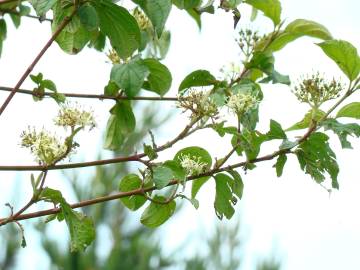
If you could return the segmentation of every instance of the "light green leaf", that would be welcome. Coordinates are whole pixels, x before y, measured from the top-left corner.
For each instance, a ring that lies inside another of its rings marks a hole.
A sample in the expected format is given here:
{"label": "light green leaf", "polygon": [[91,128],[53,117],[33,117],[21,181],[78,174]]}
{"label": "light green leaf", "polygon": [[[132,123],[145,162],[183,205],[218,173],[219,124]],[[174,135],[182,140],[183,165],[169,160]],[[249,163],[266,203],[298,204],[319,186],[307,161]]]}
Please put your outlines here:
{"label": "light green leaf", "polygon": [[[119,191],[122,192],[126,192],[135,190],[140,188],[142,184],[142,181],[137,174],[129,174],[122,178],[119,184]],[[121,198],[120,197],[121,202],[129,209],[133,211],[134,211],[138,210],[141,206],[145,204],[146,200],[146,198],[142,195],[133,195]]]}
{"label": "light green leaf", "polygon": [[113,81],[110,80],[106,86],[104,88],[104,94],[110,96],[115,96],[117,95],[119,90],[120,90],[119,86]]}
{"label": "light green leaf", "polygon": [[312,120],[319,121],[325,114],[325,112],[318,110],[314,116],[313,115],[312,110],[308,111],[303,119],[287,129],[286,130],[286,131],[290,131],[304,129],[309,127],[312,121]]}
{"label": "light green leaf", "polygon": [[150,58],[143,60],[143,62],[147,67],[150,73],[147,79],[147,81],[143,86],[144,89],[154,92],[160,95],[161,96],[165,95],[169,90],[171,86],[172,80],[172,76],[168,68],[157,60],[155,59]]}
{"label": "light green leaf", "polygon": [[171,0],[133,0],[133,2],[137,3],[143,10],[145,13],[149,18],[153,25],[158,37],[160,37],[162,33],[167,19],[170,13],[170,12],[172,5]]}
{"label": "light green leaf", "polygon": [[125,91],[126,95],[129,97],[133,97],[138,94],[141,89],[145,79],[150,73],[148,67],[145,65],[143,60],[139,58],[134,58],[130,62],[122,64],[117,64],[113,66],[110,77],[112,81],[114,81],[121,89]]}
{"label": "light green leaf", "polygon": [[336,118],[345,117],[360,119],[360,102],[354,102],[349,104],[348,104],[341,108],[338,112],[336,116]]}
{"label": "light green leaf", "polygon": [[37,15],[39,16],[43,16],[44,15],[54,6],[57,1],[58,0],[30,0],[31,5],[32,5],[35,10]]}
{"label": "light green leaf", "polygon": [[56,91],[56,86],[54,82],[50,80],[46,80],[48,79],[44,80],[41,83],[42,86],[47,89],[51,91],[57,92]]}
{"label": "light green leaf", "polygon": [[214,85],[217,81],[216,79],[209,71],[205,70],[196,70],[185,77],[181,83],[179,87],[179,92],[180,92],[191,87],[201,86],[205,86]]}
{"label": "light green leaf", "polygon": [[[166,204],[158,204],[154,202],[151,202],[149,206],[143,212],[140,220],[142,224],[146,226],[151,228],[155,228],[159,226],[168,220],[173,214],[175,210],[176,206],[176,204],[174,200],[172,200],[172,201]],[[165,202],[167,198],[160,196],[156,196],[153,198],[155,202],[156,201]]]}
{"label": "light green leaf", "polygon": [[122,129],[121,125],[118,120],[117,122],[117,118],[115,115],[111,115],[108,120],[105,133],[105,139],[103,148],[111,150],[116,150],[120,148],[123,143],[125,139],[125,137],[121,131]]}
{"label": "light green leaf", "polygon": [[233,207],[233,196],[231,188],[231,183],[232,179],[227,175],[222,173],[218,173],[220,174],[215,175],[216,191],[215,201],[214,204],[215,212],[217,216],[220,220],[225,216],[229,220],[233,215],[235,211]]}
{"label": "light green leaf", "polygon": [[100,27],[101,31],[109,38],[112,46],[123,60],[132,55],[135,50],[139,48],[140,44],[140,30],[138,26],[137,22],[133,16],[124,8],[113,3],[108,1],[102,1],[100,2],[94,1],[94,7],[96,8],[99,19]]}
{"label": "light green leaf", "polygon": [[331,33],[329,32],[327,28],[320,24],[314,21],[302,19],[298,19],[288,24],[284,31],[280,32],[280,34],[269,44],[268,50],[273,51],[277,51],[281,49],[291,42],[301,37],[306,36],[317,38],[325,40],[329,40],[332,39]]}
{"label": "light green leaf", "polygon": [[89,31],[91,31],[96,30],[99,26],[99,19],[95,8],[89,4],[87,3],[85,4],[84,4],[78,9],[77,13],[80,19],[81,24]]}
{"label": "light green leaf", "polygon": [[274,25],[278,25],[280,23],[281,19],[281,4],[279,0],[246,0],[244,2],[261,11],[265,14],[264,15],[271,19],[273,21]]}
{"label": "light green leaf", "polygon": [[332,59],[347,76],[351,81],[355,80],[358,76],[360,72],[360,58],[358,54],[357,49],[350,43],[346,41],[342,40],[329,40],[318,44],[327,56]]}

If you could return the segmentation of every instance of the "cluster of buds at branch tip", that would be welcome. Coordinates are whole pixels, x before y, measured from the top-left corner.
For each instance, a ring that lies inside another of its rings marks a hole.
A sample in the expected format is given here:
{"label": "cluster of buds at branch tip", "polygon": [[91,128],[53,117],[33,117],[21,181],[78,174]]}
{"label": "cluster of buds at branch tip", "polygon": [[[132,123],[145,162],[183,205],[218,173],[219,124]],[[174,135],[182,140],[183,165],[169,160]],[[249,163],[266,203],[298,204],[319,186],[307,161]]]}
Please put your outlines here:
{"label": "cluster of buds at branch tip", "polygon": [[246,30],[241,29],[239,32],[239,37],[237,40],[238,45],[239,47],[246,57],[251,57],[249,56],[253,53],[255,46],[256,48],[257,43],[260,39],[260,36],[259,36],[257,31],[253,31],[250,29],[244,29]]}
{"label": "cluster of buds at branch tip", "polygon": [[223,78],[229,82],[235,79],[241,72],[241,67],[235,63],[233,62],[232,61],[229,65],[223,66],[220,70],[220,71],[223,75]]}
{"label": "cluster of buds at branch tip", "polygon": [[192,157],[189,155],[181,155],[179,159],[180,161],[181,166],[184,168],[188,176],[191,176],[200,174],[204,172],[206,168],[206,163],[202,162],[200,157]]}
{"label": "cluster of buds at branch tip", "polygon": [[58,115],[54,120],[54,121],[57,126],[61,126],[65,128],[69,127],[73,129],[77,127],[86,128],[84,127],[89,127],[90,130],[96,126],[96,123],[92,111],[86,110],[82,108],[81,108],[79,104],[73,104],[67,103],[63,105],[62,105],[58,113]]}
{"label": "cluster of buds at branch tip", "polygon": [[151,28],[152,25],[150,21],[146,15],[137,7],[132,11],[133,18],[134,17],[135,18],[137,22],[140,29],[140,30],[144,30],[143,31],[149,28]]}
{"label": "cluster of buds at branch tip", "polygon": [[191,111],[191,119],[195,119],[205,117],[209,117],[215,119],[219,112],[217,106],[213,100],[210,95],[210,91],[201,91],[189,90],[185,96],[181,96],[177,105],[178,107]]}
{"label": "cluster of buds at branch tip", "polygon": [[298,99],[298,100],[302,102],[307,103],[312,107],[319,107],[323,103],[329,100],[335,99],[339,97],[344,86],[333,78],[331,81],[326,81],[318,72],[310,76],[307,76],[302,79],[299,84],[294,87],[293,92]]}
{"label": "cluster of buds at branch tip", "polygon": [[231,111],[237,115],[242,115],[252,109],[257,107],[259,102],[258,101],[255,97],[249,94],[239,93],[235,94],[233,94],[229,96],[227,103],[227,106]]}

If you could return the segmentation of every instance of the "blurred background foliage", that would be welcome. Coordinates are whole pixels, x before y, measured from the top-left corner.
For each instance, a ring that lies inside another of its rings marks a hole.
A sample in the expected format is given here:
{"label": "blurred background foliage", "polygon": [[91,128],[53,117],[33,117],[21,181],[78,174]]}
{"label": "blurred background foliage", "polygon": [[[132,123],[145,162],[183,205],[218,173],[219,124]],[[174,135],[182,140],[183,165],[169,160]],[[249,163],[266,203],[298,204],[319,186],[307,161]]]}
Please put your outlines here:
{"label": "blurred background foliage", "polygon": [[[109,270],[170,270],[174,269],[185,270],[236,270],[241,268],[241,258],[246,255],[239,239],[240,223],[235,226],[218,225],[214,233],[204,244],[205,254],[199,255],[195,254],[190,258],[183,259],[178,256],[182,252],[174,251],[172,255],[165,252],[161,244],[161,237],[157,237],[157,230],[148,229],[135,220],[131,213],[127,210],[117,201],[112,201],[83,208],[82,211],[93,218],[97,233],[97,237],[91,246],[83,253],[71,253],[67,245],[63,247],[64,241],[68,241],[66,231],[61,235],[54,236],[51,225],[45,224],[43,220],[38,221],[34,226],[35,230],[31,230],[27,224],[26,235],[29,239],[29,233],[34,233],[41,243],[39,247],[46,256],[50,264],[49,270],[98,270],[102,269]],[[95,173],[79,175],[76,171],[64,172],[64,181],[68,181],[71,188],[70,193],[74,194],[75,202],[108,194],[118,189],[118,180],[123,176],[129,173],[131,169],[127,163],[114,164],[116,165],[100,166],[95,168]],[[161,120],[157,116],[158,107],[151,104],[143,107],[135,106],[142,116],[141,122],[137,124],[137,130],[128,138],[121,152],[114,153],[115,156],[122,155],[129,155],[139,148],[150,130],[155,130],[171,117],[171,113],[166,114]],[[4,270],[11,269],[19,269],[17,262],[21,259],[18,227],[12,226],[6,226],[0,230],[0,269]],[[265,261],[257,265],[257,270],[279,270],[281,265],[272,261]]]}

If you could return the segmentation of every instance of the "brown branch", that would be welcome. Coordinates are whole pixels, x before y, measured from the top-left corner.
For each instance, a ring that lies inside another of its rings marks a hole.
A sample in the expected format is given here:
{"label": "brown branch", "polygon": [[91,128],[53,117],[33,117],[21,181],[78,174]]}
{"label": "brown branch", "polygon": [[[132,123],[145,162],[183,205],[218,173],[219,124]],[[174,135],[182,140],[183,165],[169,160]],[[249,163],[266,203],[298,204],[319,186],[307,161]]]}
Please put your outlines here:
{"label": "brown branch", "polygon": [[72,13],[68,16],[64,18],[63,22],[59,25],[58,29],[54,32],[52,36],[40,52],[29,66],[21,77],[17,84],[15,86],[11,91],[9,95],[6,99],[2,105],[0,109],[0,115],[2,114],[14,96],[25,80],[32,71],[41,58],[52,44],[57,37],[61,32],[67,25],[69,23],[76,12],[75,8]]}
{"label": "brown branch", "polygon": [[9,9],[1,9],[0,7],[0,13],[4,14],[8,13],[9,14],[18,15],[18,16],[30,18],[39,20],[40,21],[45,21],[52,22],[52,19],[46,18],[44,18],[37,16],[29,14],[23,14],[25,15],[19,14],[21,13],[15,10]]}
{"label": "brown branch", "polygon": [[[177,101],[180,99],[176,97],[149,97],[143,96],[145,97],[139,96],[135,97],[117,96],[102,95],[94,94],[90,94],[70,93],[58,93],[67,97],[78,98],[83,98],[105,100],[129,100],[150,101]],[[39,95],[38,95],[31,90],[23,89],[18,89],[17,93],[25,94],[30,95],[37,97],[39,97]],[[2,86],[0,86],[0,91],[4,91],[11,92],[13,88]],[[51,97],[54,93],[46,92],[41,96]]]}

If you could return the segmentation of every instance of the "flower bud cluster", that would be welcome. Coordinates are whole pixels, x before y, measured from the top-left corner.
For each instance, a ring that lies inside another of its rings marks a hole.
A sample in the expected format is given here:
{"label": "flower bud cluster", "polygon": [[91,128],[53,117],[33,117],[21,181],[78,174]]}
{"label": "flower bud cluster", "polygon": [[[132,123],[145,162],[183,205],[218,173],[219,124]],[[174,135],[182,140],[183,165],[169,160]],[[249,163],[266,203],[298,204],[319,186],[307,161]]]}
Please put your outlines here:
{"label": "flower bud cluster", "polygon": [[180,163],[181,165],[185,170],[188,176],[189,175],[196,175],[200,174],[204,172],[206,168],[206,163],[202,162],[200,157],[190,156],[190,154],[186,155],[185,154],[180,156]]}
{"label": "flower bud cluster", "polygon": [[192,112],[191,119],[195,119],[199,117],[210,117],[212,118],[218,115],[219,111],[217,106],[210,96],[210,91],[206,92],[200,91],[190,90],[186,96],[181,96],[178,103],[178,107],[185,108],[183,109],[188,110]]}
{"label": "flower bud cluster", "polygon": [[34,129],[27,128],[29,129],[21,134],[21,146],[25,148],[29,148],[31,152],[35,157],[37,162],[41,164],[45,164],[49,165],[54,163],[65,157],[68,150],[66,144],[62,141],[55,135],[52,134],[44,129],[38,132]]}
{"label": "flower bud cluster", "polygon": [[317,71],[317,73],[307,77],[303,78],[301,82],[296,86],[294,88],[293,92],[299,101],[307,103],[313,107],[318,107],[323,103],[329,100],[338,98],[343,88],[342,84],[334,79],[333,78],[330,82],[326,81]]}
{"label": "flower bud cluster", "polygon": [[151,23],[147,16],[138,8],[135,8],[132,13],[133,13],[133,16],[136,20],[139,26],[140,30],[145,30],[151,27]]}
{"label": "flower bud cluster", "polygon": [[239,33],[239,37],[237,41],[238,45],[246,57],[249,57],[252,53],[257,43],[260,39],[260,36],[259,36],[257,31],[252,31],[251,29],[247,29],[245,30],[241,29]]}
{"label": "flower bud cluster", "polygon": [[228,99],[227,103],[227,107],[234,113],[238,115],[242,115],[250,110],[250,109],[255,108],[258,104],[258,100],[253,96],[249,94],[239,93],[235,94],[232,94]]}
{"label": "flower bud cluster", "polygon": [[76,127],[81,127],[83,128],[87,126],[91,129],[95,127],[96,123],[92,112],[90,111],[85,110],[78,105],[79,104],[71,105],[68,103],[64,105],[62,105],[57,117],[54,120],[55,124],[59,126],[75,128]]}

